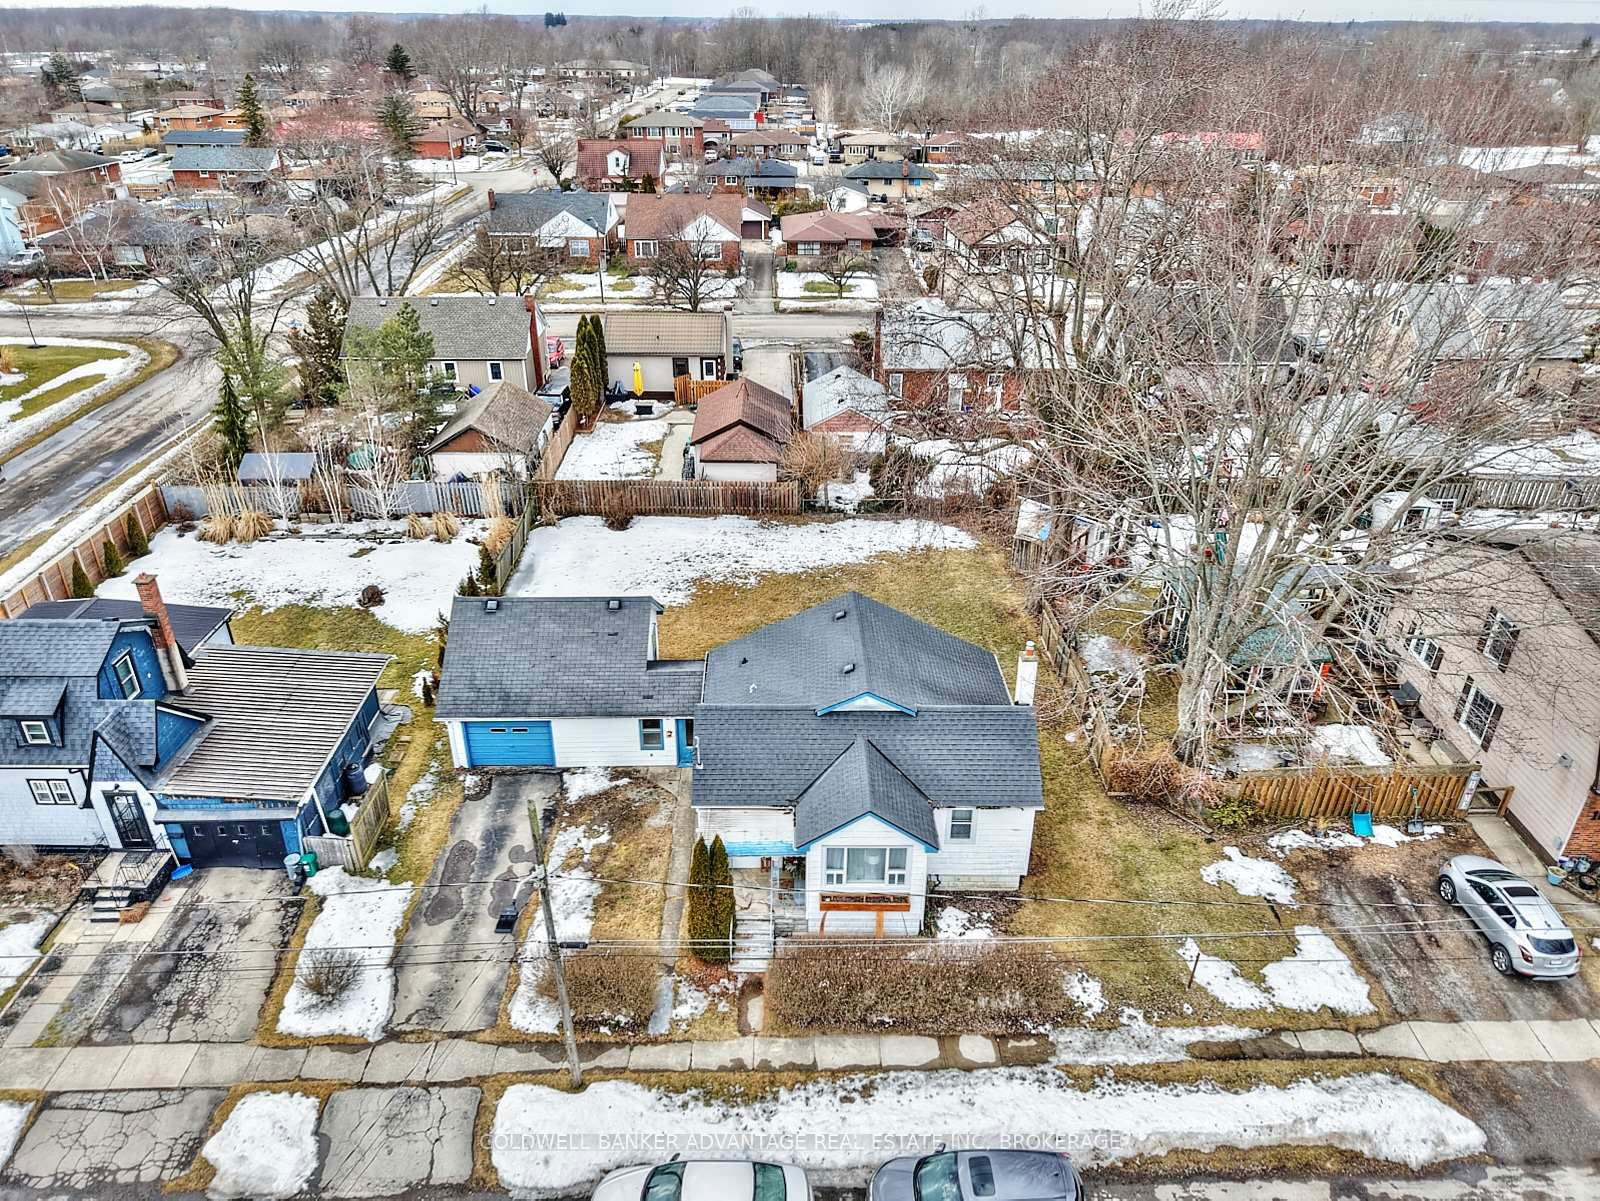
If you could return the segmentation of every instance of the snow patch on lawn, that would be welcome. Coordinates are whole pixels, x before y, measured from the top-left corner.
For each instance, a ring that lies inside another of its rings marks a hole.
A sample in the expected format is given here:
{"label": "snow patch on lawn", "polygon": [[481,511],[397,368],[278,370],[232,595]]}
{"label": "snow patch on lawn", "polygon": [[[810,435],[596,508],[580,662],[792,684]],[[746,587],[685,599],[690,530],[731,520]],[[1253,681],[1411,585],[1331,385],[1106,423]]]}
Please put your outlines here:
{"label": "snow patch on lawn", "polygon": [[641,444],[664,439],[667,433],[667,421],[654,419],[636,419],[625,422],[599,422],[590,433],[576,435],[566,452],[557,473],[557,480],[624,479],[652,478],[657,474],[659,455],[644,448]]}
{"label": "snow patch on lawn", "polygon": [[[1190,1058],[1189,1047],[1194,1043],[1228,1041],[1253,1038],[1261,1034],[1259,1030],[1224,1024],[1190,1027],[1151,1025],[1142,1011],[1125,1006],[1119,1014],[1121,1025],[1115,1029],[1064,1028],[1048,1032],[1057,1050],[1052,1062],[1108,1066],[1182,1061]],[[1092,1007],[1097,994],[1103,1003],[1099,982],[1090,979],[1094,990],[1084,989]],[[1099,1010],[1086,1009],[1085,1017],[1094,1017]]]}
{"label": "snow patch on lawn", "polygon": [[1246,856],[1235,847],[1224,847],[1225,859],[1201,868],[1201,878],[1211,885],[1227,884],[1242,895],[1262,897],[1268,900],[1293,905],[1296,891],[1295,881],[1283,868],[1269,861]]}
{"label": "snow patch on lawn", "polygon": [[801,573],[824,567],[865,561],[876,556],[930,549],[971,549],[977,545],[972,537],[956,527],[915,519],[885,520],[853,519],[795,524],[772,523],[739,516],[708,518],[648,517],[635,519],[625,531],[608,530],[599,517],[575,517],[531,531],[523,559],[506,592],[514,596],[650,595],[669,605],[688,603],[699,581],[712,580],[748,585],[771,573]]}
{"label": "snow patch on lawn", "polygon": [[[587,940],[593,926],[593,906],[603,886],[593,879],[587,864],[592,850],[610,841],[610,832],[598,827],[576,826],[559,829],[548,846],[547,859],[553,877],[549,887],[557,941]],[[548,937],[541,912],[534,914],[520,957],[519,983],[508,1010],[512,1028],[528,1033],[557,1033],[560,1028],[560,1015],[555,1000],[545,995],[543,986],[548,975]],[[564,867],[575,853],[582,862]]]}
{"label": "snow patch on lawn", "polygon": [[1081,1008],[1086,1019],[1091,1019],[1105,1011],[1107,1004],[1102,984],[1098,979],[1083,970],[1066,975],[1065,988],[1068,996]]}
{"label": "snow patch on lawn", "polygon": [[307,935],[298,963],[306,964],[309,951],[327,948],[349,948],[362,965],[354,983],[346,993],[326,1004],[304,987],[298,974],[286,994],[277,1027],[281,1033],[311,1037],[346,1034],[371,1041],[381,1040],[392,1010],[395,980],[392,962],[395,941],[411,895],[411,889],[391,886],[384,881],[351,876],[340,866],[319,871],[306,886],[324,901]]}
{"label": "snow patch on lawn", "polygon": [[566,798],[569,803],[575,803],[604,792],[612,786],[613,780],[611,770],[604,768],[590,767],[566,771],[563,776],[563,786]]}
{"label": "snow patch on lawn", "polygon": [[[94,348],[115,352],[115,356],[71,368],[23,394],[0,403],[0,453],[22,441],[35,432],[74,412],[103,394],[129,375],[143,368],[150,358],[146,352],[128,343],[57,337],[42,337],[36,340],[42,345]],[[47,391],[67,382],[90,376],[101,376],[99,382],[84,388],[16,422],[11,418],[22,409],[22,403],[41,391]],[[0,338],[0,344],[18,346],[27,344],[22,338]]]}
{"label": "snow patch on lawn", "polygon": [[32,1107],[30,1103],[11,1101],[0,1101],[0,1167],[8,1162],[25,1126]]}
{"label": "snow patch on lawn", "polygon": [[1114,637],[1102,634],[1090,634],[1080,640],[1078,652],[1085,668],[1092,674],[1104,674],[1122,677],[1137,677],[1143,674],[1145,663],[1143,658],[1133,649]]}
{"label": "snow patch on lawn", "polygon": [[1445,833],[1444,825],[1427,823],[1419,835],[1409,835],[1395,827],[1384,824],[1375,824],[1371,840],[1361,838],[1348,831],[1335,830],[1321,831],[1295,829],[1281,832],[1266,839],[1268,847],[1280,856],[1295,850],[1309,849],[1334,850],[1357,848],[1370,844],[1391,847],[1414,841],[1426,841]]}
{"label": "snow patch on lawn", "polygon": [[419,810],[427,806],[436,796],[442,781],[442,775],[437,765],[430,763],[407,792],[396,819],[397,829],[402,832],[409,828]]}
{"label": "snow patch on lawn", "polygon": [[[852,277],[848,282],[843,297],[837,295],[834,284],[824,274],[812,272],[776,272],[778,299],[803,301],[874,300],[879,296],[878,282],[868,271]],[[826,284],[827,291],[807,291],[806,284]]]}
{"label": "snow patch on lawn", "polygon": [[687,1025],[714,1007],[717,1012],[727,1012],[731,1006],[731,998],[738,985],[734,977],[728,976],[703,989],[690,980],[678,976],[674,981],[675,999],[671,1014],[672,1023]]}
{"label": "snow patch on lawn", "polygon": [[207,1195],[211,1197],[234,1198],[289,1198],[306,1189],[318,1163],[317,1122],[320,1104],[315,1097],[299,1093],[257,1092],[242,1097],[218,1131],[205,1144],[201,1153],[217,1170]]}
{"label": "snow patch on lawn", "polygon": [[947,906],[940,911],[936,927],[936,937],[940,939],[981,940],[994,938],[993,929],[958,907]]}
{"label": "snow patch on lawn", "polygon": [[[8,991],[37,958],[39,944],[56,920],[52,914],[26,916],[0,928],[0,996]],[[4,1164],[4,1158],[0,1156],[0,1164]]]}
{"label": "snow patch on lawn", "polygon": [[1368,766],[1384,766],[1392,763],[1391,757],[1381,749],[1376,732],[1368,725],[1331,723],[1312,727],[1310,740],[1307,749],[1307,757],[1339,761]]}
{"label": "snow patch on lawn", "polygon": [[1325,1008],[1344,1014],[1355,1015],[1375,1012],[1367,983],[1336,944],[1316,926],[1303,925],[1295,927],[1296,949],[1293,955],[1266,965],[1262,971],[1264,987],[1244,977],[1232,962],[1201,952],[1194,939],[1186,939],[1179,949],[1181,957],[1194,967],[1194,981],[1228,1007],[1239,1009],[1267,1009],[1275,1006],[1309,1013]]}
{"label": "snow patch on lawn", "polygon": [[1001,479],[1016,475],[1033,461],[1033,452],[1026,447],[1000,439],[983,439],[967,442],[934,439],[912,443],[906,448],[913,456],[931,462],[932,466],[923,480],[915,488],[918,495],[935,498],[954,494],[981,493]]}
{"label": "snow patch on lawn", "polygon": [[[872,1168],[893,1154],[927,1152],[937,1140],[964,1145],[998,1144],[1016,1135],[1018,1115],[1028,1115],[1029,1128],[1048,1132],[1087,1166],[1173,1151],[1306,1145],[1340,1148],[1415,1168],[1480,1152],[1487,1140],[1477,1125],[1427,1092],[1388,1074],[1372,1073],[1228,1091],[1211,1084],[1165,1085],[1112,1081],[1077,1090],[1049,1069],[1001,1069],[984,1071],[892,1072],[801,1085],[732,1106],[700,1092],[670,1092],[623,1081],[598,1082],[575,1094],[537,1084],[511,1085],[497,1108],[492,1129],[493,1165],[515,1198],[556,1197],[585,1190],[607,1171],[638,1161],[630,1141],[603,1137],[618,1130],[661,1140],[661,1155],[715,1145],[719,1155],[770,1158],[781,1145],[784,1158],[816,1174],[815,1184],[860,1186]],[[904,1131],[905,1143],[887,1147],[878,1136]]]}
{"label": "snow patch on lawn", "polygon": [[409,634],[431,631],[442,609],[446,611],[460,581],[478,563],[478,547],[462,535],[446,545],[428,539],[373,542],[367,540],[293,537],[266,539],[248,544],[215,545],[181,534],[169,526],[151,540],[151,554],[130,564],[127,573],[99,585],[100,596],[137,599],[133,579],[144,570],[158,576],[168,601],[192,604],[237,605],[242,594],[248,602],[269,609],[292,604],[353,607],[363,586],[374,583],[384,590],[385,600],[371,611],[378,619]]}

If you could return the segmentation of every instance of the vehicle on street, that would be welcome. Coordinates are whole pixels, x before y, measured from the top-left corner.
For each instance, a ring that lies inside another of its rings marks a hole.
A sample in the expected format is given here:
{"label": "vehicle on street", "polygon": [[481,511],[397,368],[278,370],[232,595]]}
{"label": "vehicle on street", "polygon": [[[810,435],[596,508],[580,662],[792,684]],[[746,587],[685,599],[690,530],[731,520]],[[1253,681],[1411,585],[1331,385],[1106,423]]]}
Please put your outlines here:
{"label": "vehicle on street", "polygon": [[715,149],[709,149],[704,152],[704,158],[707,163],[716,162],[720,156],[720,152]]}
{"label": "vehicle on street", "polygon": [[732,373],[737,376],[742,373],[744,354],[744,347],[741,339],[736,336],[732,340]]}
{"label": "vehicle on street", "polygon": [[570,369],[563,367],[551,371],[537,395],[548,403],[552,409],[561,409],[570,398]]}
{"label": "vehicle on street", "polygon": [[949,1151],[941,1149],[923,1157],[906,1156],[887,1161],[874,1175],[869,1192],[870,1201],[1075,1201],[1086,1195],[1082,1178],[1068,1154],[1033,1150],[987,1150]]}
{"label": "vehicle on street", "polygon": [[696,1160],[623,1168],[609,1173],[594,1190],[591,1201],[810,1201],[812,1194],[805,1172],[797,1166],[748,1161],[716,1161]]}
{"label": "vehicle on street", "polygon": [[811,165],[818,166],[825,166],[828,162],[828,156],[826,151],[818,150],[813,150],[809,156],[809,161]]}
{"label": "vehicle on street", "polygon": [[483,144],[484,150],[488,152],[507,154],[511,153],[510,147],[506,144],[497,140],[486,140]]}
{"label": "vehicle on street", "polygon": [[1463,855],[1450,859],[1442,869],[1437,882],[1437,895],[1446,903],[1460,907],[1488,941],[1491,965],[1501,974],[1560,980],[1577,974],[1581,953],[1573,934],[1555,908],[1536,887],[1495,861],[1481,856]]}
{"label": "vehicle on street", "polygon": [[145,151],[138,149],[121,152],[118,156],[119,161],[126,163],[135,163],[141,160],[145,157]]}
{"label": "vehicle on street", "polygon": [[26,247],[10,257],[4,264],[4,269],[9,272],[19,274],[30,274],[41,267],[45,258],[43,250],[35,247]]}

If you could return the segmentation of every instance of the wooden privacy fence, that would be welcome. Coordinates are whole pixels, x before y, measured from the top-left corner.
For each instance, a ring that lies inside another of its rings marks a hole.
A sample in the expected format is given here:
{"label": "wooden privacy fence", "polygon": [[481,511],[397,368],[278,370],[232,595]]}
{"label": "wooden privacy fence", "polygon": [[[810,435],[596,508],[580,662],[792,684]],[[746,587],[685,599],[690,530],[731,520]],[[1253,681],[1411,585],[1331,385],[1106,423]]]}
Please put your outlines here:
{"label": "wooden privacy fence", "polygon": [[1477,764],[1431,766],[1323,767],[1290,768],[1243,772],[1222,784],[1226,795],[1253,801],[1268,815],[1299,818],[1344,817],[1356,810],[1370,810],[1376,818],[1405,819],[1416,813],[1425,818],[1442,819],[1458,813],[1469,781],[1477,777]]}
{"label": "wooden privacy fence", "polygon": [[695,380],[688,376],[675,376],[674,381],[674,396],[676,405],[683,406],[698,403],[703,397],[728,385],[731,380]]}
{"label": "wooden privacy fence", "polygon": [[776,483],[726,482],[699,480],[573,480],[540,482],[534,486],[540,509],[557,517],[626,514],[633,516],[793,515],[802,512],[802,493],[797,480]]}
{"label": "wooden privacy fence", "polygon": [[71,581],[74,562],[80,563],[92,584],[98,584],[106,578],[103,553],[104,543],[109,539],[126,558],[129,551],[126,528],[128,518],[131,513],[147,538],[168,521],[168,516],[160,490],[153,486],[145,490],[74,544],[72,548],[63,552],[17,587],[0,598],[0,618],[16,618],[32,605],[41,601],[70,598],[72,592]]}
{"label": "wooden privacy fence", "polygon": [[1426,494],[1434,499],[1456,500],[1461,508],[1477,507],[1525,511],[1541,510],[1570,511],[1592,511],[1600,508],[1600,478],[1511,475],[1474,475],[1454,478],[1429,487]]}
{"label": "wooden privacy fence", "polygon": [[532,474],[534,480],[553,480],[576,434],[578,426],[578,415],[575,408],[569,407],[564,417],[548,441]]}
{"label": "wooden privacy fence", "polygon": [[317,853],[319,868],[342,866],[355,871],[364,870],[374,851],[382,828],[389,814],[388,775],[387,770],[369,788],[350,823],[349,836],[325,835],[303,837],[304,849]]}

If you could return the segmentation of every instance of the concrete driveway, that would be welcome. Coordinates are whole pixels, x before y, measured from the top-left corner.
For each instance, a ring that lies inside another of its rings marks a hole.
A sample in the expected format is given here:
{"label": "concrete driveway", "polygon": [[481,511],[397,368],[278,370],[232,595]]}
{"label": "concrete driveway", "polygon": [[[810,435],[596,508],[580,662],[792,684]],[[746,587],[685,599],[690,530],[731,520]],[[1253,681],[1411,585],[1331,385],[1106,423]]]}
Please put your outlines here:
{"label": "concrete driveway", "polygon": [[744,259],[744,271],[748,282],[746,295],[735,303],[735,310],[741,312],[771,312],[775,293],[775,265],[772,247],[769,242],[757,240],[747,240],[742,243]]}
{"label": "concrete driveway", "polygon": [[1535,981],[1499,975],[1488,962],[1487,944],[1461,911],[1444,906],[1433,893],[1439,866],[1456,853],[1483,853],[1482,844],[1468,831],[1389,849],[1369,848],[1346,852],[1303,852],[1288,863],[1314,901],[1327,907],[1317,914],[1323,924],[1339,930],[1361,966],[1381,984],[1397,1014],[1431,1021],[1590,1018],[1600,1010],[1600,1000],[1583,975],[1564,981]]}
{"label": "concrete driveway", "polygon": [[282,871],[218,867],[203,869],[170,887],[184,894],[158,934],[133,963],[113,998],[106,1004],[86,1041],[101,1044],[189,1042],[240,1042],[252,1039],[281,954],[297,923],[301,909]]}
{"label": "concrete driveway", "polygon": [[561,777],[554,772],[496,777],[485,799],[464,802],[456,812],[450,848],[437,860],[396,956],[397,985],[392,1025],[395,1030],[455,1032],[485,1029],[496,1022],[510,960],[516,949],[515,937],[495,934],[495,922],[502,908],[524,906],[532,890],[525,880],[533,864],[529,805],[547,805],[557,796]]}

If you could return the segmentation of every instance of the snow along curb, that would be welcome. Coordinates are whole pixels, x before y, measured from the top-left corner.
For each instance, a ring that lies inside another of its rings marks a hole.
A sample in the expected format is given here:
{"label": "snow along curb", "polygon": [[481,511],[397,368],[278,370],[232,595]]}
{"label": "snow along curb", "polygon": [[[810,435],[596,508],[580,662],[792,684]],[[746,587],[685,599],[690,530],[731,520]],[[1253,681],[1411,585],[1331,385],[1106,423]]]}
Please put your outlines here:
{"label": "snow along curb", "polygon": [[[36,340],[44,345],[107,349],[122,352],[122,356],[98,382],[19,421],[13,422],[0,417],[0,456],[35,432],[75,413],[129,376],[142,369],[150,360],[148,353],[131,343],[57,337],[42,337]],[[40,385],[48,390],[87,373],[78,368],[74,368]],[[26,338],[0,338],[0,344],[26,346]],[[26,393],[15,399],[20,400],[32,393]]]}

